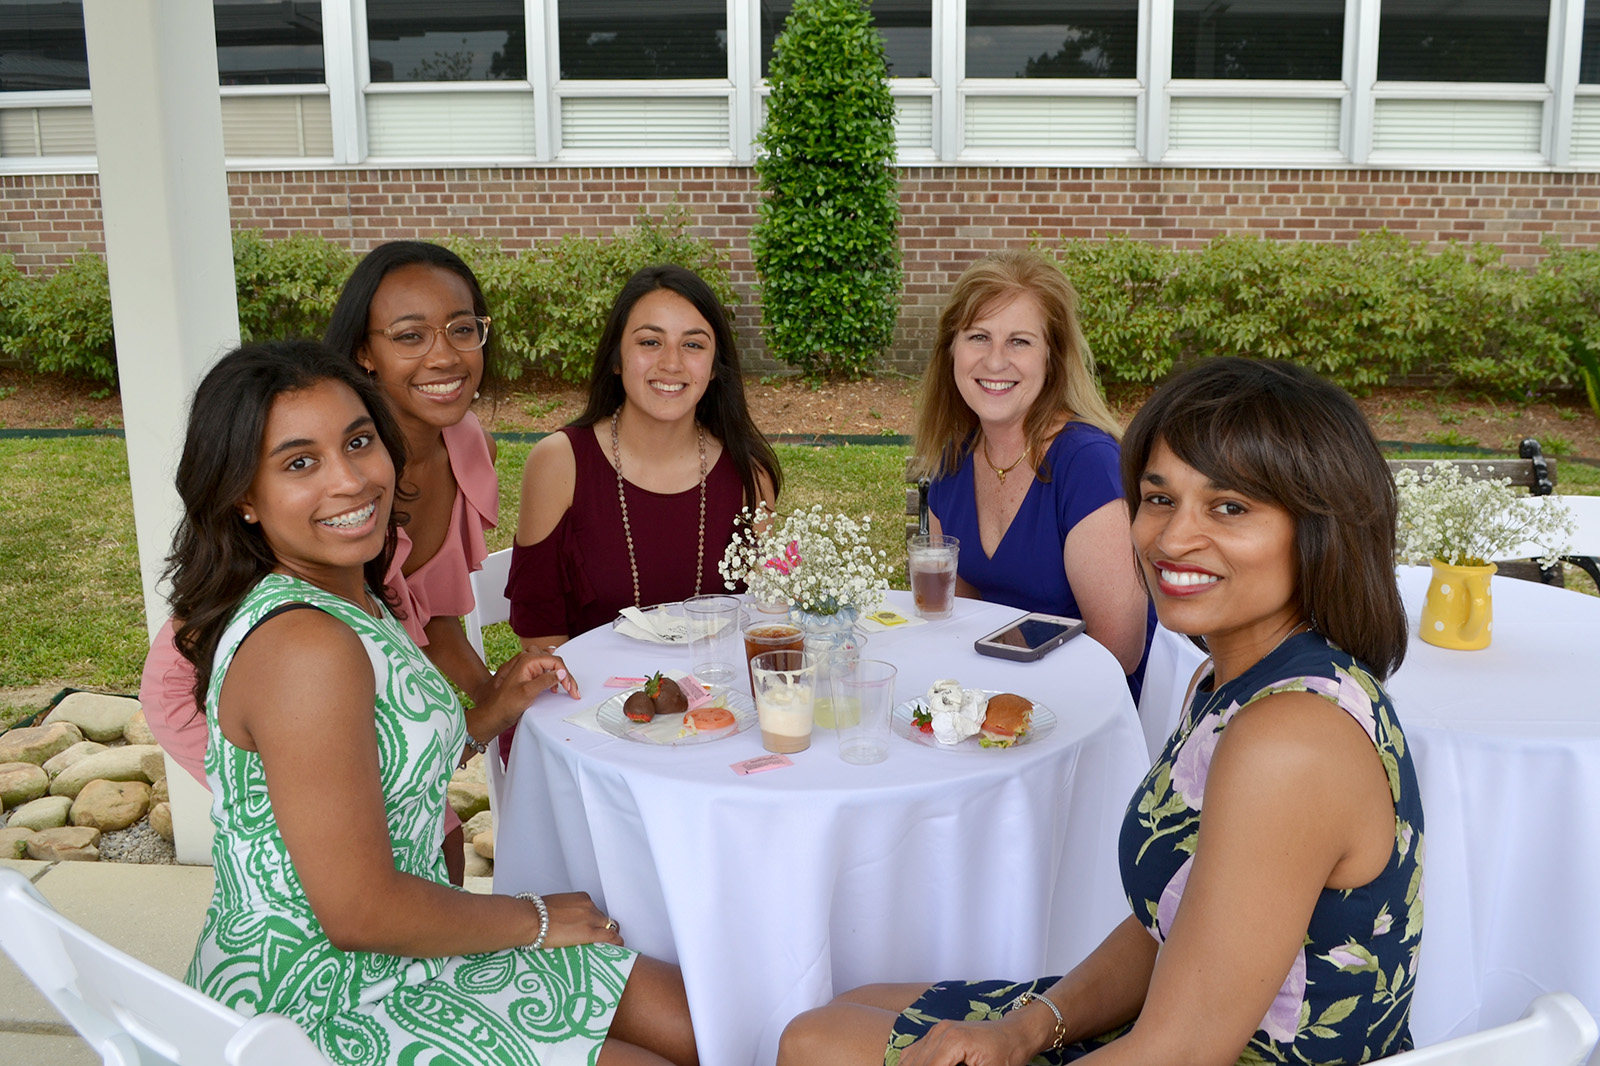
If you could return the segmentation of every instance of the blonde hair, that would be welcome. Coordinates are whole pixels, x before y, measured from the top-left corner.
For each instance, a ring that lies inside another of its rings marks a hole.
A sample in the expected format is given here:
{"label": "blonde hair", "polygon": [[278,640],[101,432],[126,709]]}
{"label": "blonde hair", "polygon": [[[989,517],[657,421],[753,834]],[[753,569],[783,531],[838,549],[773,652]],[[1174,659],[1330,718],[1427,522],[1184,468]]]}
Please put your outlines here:
{"label": "blonde hair", "polygon": [[1046,347],[1045,378],[1041,391],[1024,418],[1028,455],[1039,464],[1037,477],[1048,482],[1050,474],[1041,459],[1061,417],[1093,425],[1120,441],[1122,431],[1101,393],[1092,355],[1078,322],[1078,294],[1054,260],[1038,252],[1009,251],[992,254],[973,263],[958,279],[940,315],[936,344],[923,378],[914,445],[915,468],[924,476],[940,477],[953,473],[975,446],[978,419],[962,397],[954,381],[953,344],[957,334],[993,306],[1027,292],[1036,299],[1043,315]]}

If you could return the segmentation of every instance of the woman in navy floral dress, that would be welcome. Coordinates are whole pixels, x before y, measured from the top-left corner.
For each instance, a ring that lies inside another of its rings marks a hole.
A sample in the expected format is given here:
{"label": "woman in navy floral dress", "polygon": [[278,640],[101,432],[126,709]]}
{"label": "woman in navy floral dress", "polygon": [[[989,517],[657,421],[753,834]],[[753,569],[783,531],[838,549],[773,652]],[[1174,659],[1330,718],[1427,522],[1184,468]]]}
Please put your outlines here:
{"label": "woman in navy floral dress", "polygon": [[[1135,418],[1123,443],[1123,473],[1136,558],[1164,625],[1203,638],[1213,657],[1178,728],[1129,803],[1119,843],[1120,868],[1133,913],[1067,976],[1030,980],[867,986],[802,1016],[785,1032],[779,1066],[821,1061],[906,1066],[1015,1066],[1022,1063],[1160,1064],[1359,1063],[1410,1048],[1409,1011],[1422,927],[1423,825],[1417,783],[1403,733],[1382,683],[1403,659],[1407,626],[1393,578],[1395,500],[1391,478],[1362,415],[1345,393],[1287,364],[1220,358],[1206,361],[1159,390]],[[1004,900],[987,900],[978,921],[1004,911]]]}

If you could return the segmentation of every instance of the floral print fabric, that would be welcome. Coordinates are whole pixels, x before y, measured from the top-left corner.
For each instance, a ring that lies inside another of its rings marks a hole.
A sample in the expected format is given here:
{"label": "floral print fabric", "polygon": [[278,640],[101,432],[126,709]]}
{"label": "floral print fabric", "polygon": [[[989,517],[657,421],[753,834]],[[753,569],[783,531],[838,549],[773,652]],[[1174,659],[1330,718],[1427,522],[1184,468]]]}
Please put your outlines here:
{"label": "floral print fabric", "polygon": [[215,889],[186,981],[240,1013],[280,1012],[298,1023],[333,1062],[350,1064],[489,1063],[511,1066],[594,1066],[631,968],[635,953],[605,944],[537,951],[518,949],[453,958],[413,958],[339,950],[331,944],[312,911],[274,820],[260,756],[228,743],[217,724],[217,700],[231,659],[244,638],[275,608],[306,603],[351,625],[368,653],[377,686],[375,712],[385,809],[397,870],[446,885],[441,814],[451,768],[465,741],[465,719],[449,685],[388,611],[376,620],[354,605],[292,577],[269,574],[245,600],[221,640],[207,698],[207,774],[213,797]]}
{"label": "floral print fabric", "polygon": [[[1350,890],[1324,890],[1314,908],[1304,944],[1267,1013],[1239,1057],[1239,1066],[1285,1063],[1330,1066],[1365,1062],[1410,1048],[1409,1014],[1422,928],[1423,820],[1418,786],[1404,736],[1387,695],[1363,665],[1313,632],[1293,637],[1238,678],[1214,691],[1198,691],[1185,717],[1129,803],[1119,844],[1122,880],[1135,916],[1162,942],[1180,905],[1193,861],[1210,760],[1227,724],[1243,706],[1278,692],[1313,692],[1341,707],[1364,728],[1386,771],[1396,812],[1394,849],[1383,872],[1369,884]],[[897,1019],[885,1056],[886,1066],[896,1066],[903,1051],[940,1019],[981,1020],[997,1017],[1018,994],[1047,990],[1058,978],[1048,977],[1032,982],[943,982],[932,987]],[[1032,1066],[1054,1066],[1076,1060],[1120,1035],[1120,1030],[1034,1057]]]}

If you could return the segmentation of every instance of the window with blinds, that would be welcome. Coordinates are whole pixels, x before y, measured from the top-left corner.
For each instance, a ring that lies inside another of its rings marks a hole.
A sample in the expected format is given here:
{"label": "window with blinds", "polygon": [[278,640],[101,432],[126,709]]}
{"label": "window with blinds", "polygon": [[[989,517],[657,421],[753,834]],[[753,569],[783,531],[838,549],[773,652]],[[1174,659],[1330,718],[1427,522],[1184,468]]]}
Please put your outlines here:
{"label": "window with blinds", "polygon": [[729,109],[727,96],[679,97],[568,97],[561,100],[561,137],[563,149],[593,150],[600,149],[717,149],[729,149]]}
{"label": "window with blinds", "polygon": [[1171,76],[1176,79],[1340,80],[1342,76],[1345,0],[1175,0]]}
{"label": "window with blinds", "polygon": [[324,69],[321,0],[213,0],[220,85],[322,84],[325,79]]}
{"label": "window with blinds", "polygon": [[1546,79],[1546,60],[1550,20],[1550,0],[1381,0],[1377,79],[1381,81],[1544,83]]}
{"label": "window with blinds", "polygon": [[330,157],[333,152],[330,100],[326,95],[278,95],[224,96],[221,102],[224,152],[228,159]]}
{"label": "window with blinds", "polygon": [[513,158],[534,155],[535,104],[531,93],[451,91],[368,94],[366,101],[370,157],[412,159],[447,158]]}
{"label": "window with blinds", "polygon": [[1340,99],[1201,97],[1179,97],[1172,100],[1169,124],[1169,148],[1175,151],[1190,151],[1220,157],[1233,152],[1335,152],[1339,151],[1342,105]]}
{"label": "window with blinds", "polygon": [[446,82],[526,79],[528,75],[523,0],[370,0],[365,0],[371,82]]}
{"label": "window with blinds", "polygon": [[967,0],[965,36],[967,78],[1136,78],[1139,6],[1137,0]]}
{"label": "window with blinds", "polygon": [[968,149],[1008,148],[1085,149],[1132,149],[1136,143],[1137,102],[1130,97],[991,96],[968,96],[965,101],[965,144]]}
{"label": "window with blinds", "polygon": [[0,109],[0,157],[91,156],[96,152],[91,107],[57,107]]}
{"label": "window with blinds", "polygon": [[561,78],[571,80],[728,79],[727,4],[722,0],[557,0]]}

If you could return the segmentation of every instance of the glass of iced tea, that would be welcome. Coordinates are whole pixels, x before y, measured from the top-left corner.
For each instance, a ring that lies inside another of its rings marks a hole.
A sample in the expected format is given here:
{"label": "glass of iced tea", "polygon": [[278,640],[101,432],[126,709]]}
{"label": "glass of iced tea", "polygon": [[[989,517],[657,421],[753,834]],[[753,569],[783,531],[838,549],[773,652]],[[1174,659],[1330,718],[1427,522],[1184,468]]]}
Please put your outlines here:
{"label": "glass of iced tea", "polygon": [[800,627],[787,621],[781,616],[777,617],[754,614],[743,624],[742,632],[747,663],[747,670],[753,695],[755,682],[753,668],[749,668],[749,662],[762,652],[782,650],[800,652],[804,651],[804,634]]}
{"label": "glass of iced tea", "polygon": [[914,534],[908,540],[908,553],[910,581],[914,597],[916,613],[923,618],[938,619],[949,617],[953,610],[959,546],[958,538],[939,534]]}

